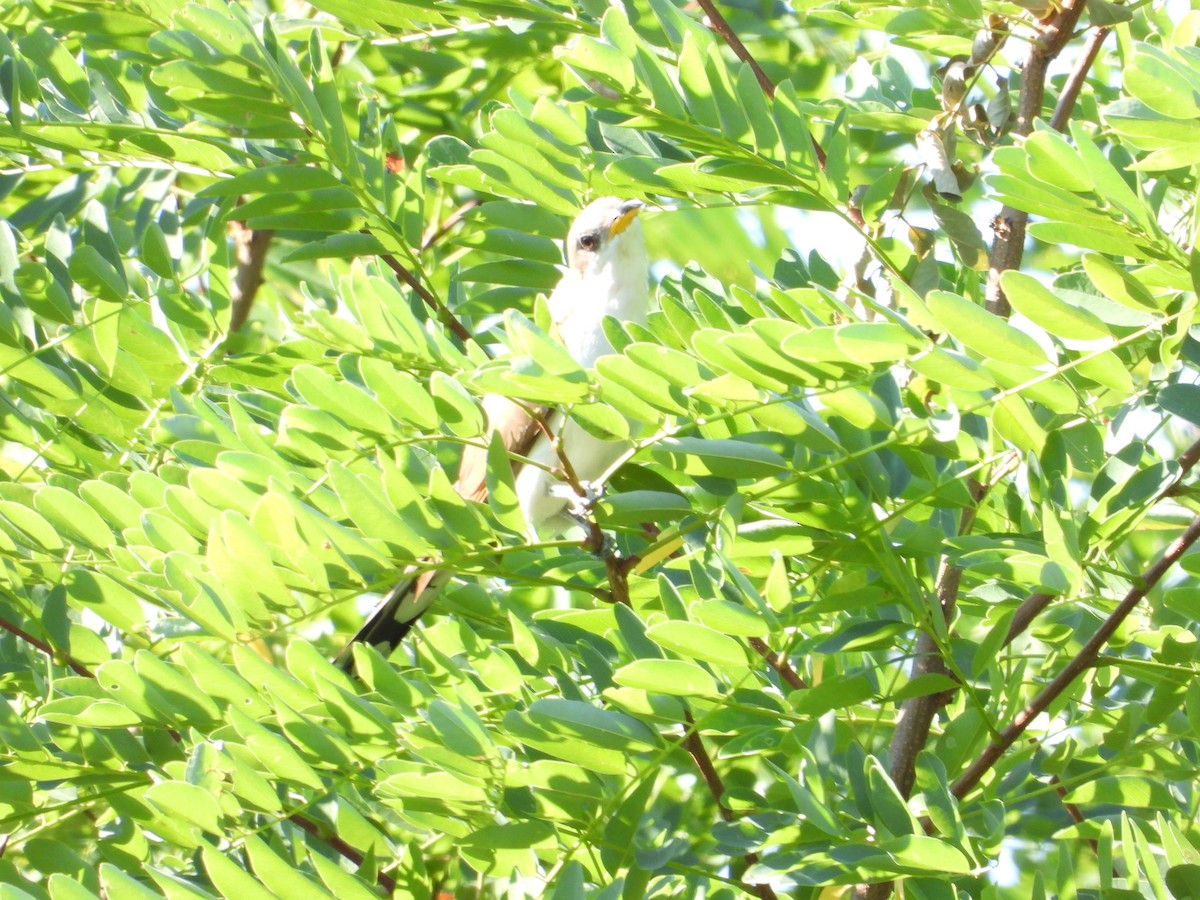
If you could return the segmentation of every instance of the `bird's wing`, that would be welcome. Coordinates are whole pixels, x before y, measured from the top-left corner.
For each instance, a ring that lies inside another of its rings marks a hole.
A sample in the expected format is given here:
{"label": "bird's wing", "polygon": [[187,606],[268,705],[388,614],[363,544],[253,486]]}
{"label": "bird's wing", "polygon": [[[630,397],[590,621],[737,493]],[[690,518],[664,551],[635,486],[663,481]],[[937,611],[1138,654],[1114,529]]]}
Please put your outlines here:
{"label": "bird's wing", "polygon": [[353,646],[362,643],[376,648],[386,657],[394,650],[414,626],[421,615],[432,603],[450,576],[445,572],[438,570],[418,571],[410,568],[405,574],[405,578],[396,585],[370,615],[359,630],[349,641],[335,660],[336,665],[350,673],[353,669]]}
{"label": "bird's wing", "polygon": [[[353,669],[352,648],[355,643],[363,643],[374,647],[387,656],[399,645],[450,579],[450,573],[438,570],[409,569],[402,580],[390,591],[339,655],[335,663],[348,672]],[[542,432],[535,418],[526,408],[498,395],[489,395],[483,400],[489,423],[488,437],[498,432],[506,448],[517,457],[526,457]],[[455,489],[462,497],[478,502],[485,502],[487,498],[487,446],[468,445],[463,453]],[[513,459],[514,476],[520,465],[520,459]]]}
{"label": "bird's wing", "polygon": [[[489,421],[488,440],[495,434],[499,434],[505,448],[516,457],[527,457],[541,432],[537,421],[527,408],[499,395],[488,395],[482,402]],[[483,503],[487,498],[487,444],[466,446],[462,455],[455,489],[462,497]],[[514,476],[520,466],[520,459],[513,459]]]}

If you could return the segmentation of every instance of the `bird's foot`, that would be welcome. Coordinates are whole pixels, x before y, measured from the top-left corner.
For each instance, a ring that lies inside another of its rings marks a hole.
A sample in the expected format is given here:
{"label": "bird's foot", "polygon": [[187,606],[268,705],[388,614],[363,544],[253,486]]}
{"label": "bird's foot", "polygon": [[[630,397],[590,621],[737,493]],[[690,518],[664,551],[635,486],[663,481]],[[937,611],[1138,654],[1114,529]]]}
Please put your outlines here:
{"label": "bird's foot", "polygon": [[582,495],[577,492],[574,486],[565,484],[555,485],[550,490],[551,494],[566,501],[567,505],[566,514],[578,522],[585,525],[589,518],[594,504],[604,493],[603,486],[587,481],[581,481],[577,484],[585,491]]}
{"label": "bird's foot", "polygon": [[564,515],[579,526],[586,534],[584,546],[599,557],[604,558],[616,552],[616,546],[611,536],[604,533],[592,516],[593,505],[603,494],[603,486],[581,480],[577,485],[583,489],[583,494],[578,493],[572,485],[559,485],[550,489],[552,494],[566,501]]}

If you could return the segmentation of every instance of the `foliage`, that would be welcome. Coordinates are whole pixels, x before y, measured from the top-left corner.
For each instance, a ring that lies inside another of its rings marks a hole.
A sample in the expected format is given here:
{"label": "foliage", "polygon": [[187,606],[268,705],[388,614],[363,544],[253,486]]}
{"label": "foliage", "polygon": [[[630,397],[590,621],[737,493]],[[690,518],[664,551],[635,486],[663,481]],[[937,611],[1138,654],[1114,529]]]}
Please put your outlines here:
{"label": "foliage", "polygon": [[[1164,550],[1196,510],[1183,445],[1200,416],[1195,338],[1200,15],[1092,1],[1062,59],[1073,65],[1092,28],[1113,27],[1063,135],[1039,123],[1025,141],[1010,135],[1036,15],[1012,3],[738,2],[722,8],[764,72],[762,80],[691,7],[664,0],[457,0],[226,4],[220,0],[18,0],[3,7],[0,209],[0,437],[0,646],[7,703],[0,705],[0,877],[11,897],[371,896],[382,887],[400,896],[815,896],[825,887],[902,879],[905,896],[1200,895],[1196,778],[1200,750],[1196,554],[1168,573]],[[626,606],[601,558],[575,541],[530,542],[498,463],[488,504],[466,502],[450,488],[461,446],[481,440],[483,392],[563,405],[588,429],[632,441],[594,514],[630,565]],[[579,205],[604,193],[640,197],[665,210],[645,215],[660,309],[644,327],[609,322],[615,353],[584,373],[552,345],[543,301],[560,276],[560,239]],[[359,647],[355,679],[328,663],[379,593],[412,564],[462,573],[392,661]],[[1024,265],[999,279],[1014,315],[983,304],[989,275],[983,230],[1002,204],[1034,215]],[[238,235],[265,235],[266,271],[246,329],[226,334],[245,266]],[[1073,659],[1086,664],[970,783],[956,781]],[[1081,653],[1124,596],[1151,589],[1094,659]],[[897,738],[924,705],[936,720],[911,746]]]}

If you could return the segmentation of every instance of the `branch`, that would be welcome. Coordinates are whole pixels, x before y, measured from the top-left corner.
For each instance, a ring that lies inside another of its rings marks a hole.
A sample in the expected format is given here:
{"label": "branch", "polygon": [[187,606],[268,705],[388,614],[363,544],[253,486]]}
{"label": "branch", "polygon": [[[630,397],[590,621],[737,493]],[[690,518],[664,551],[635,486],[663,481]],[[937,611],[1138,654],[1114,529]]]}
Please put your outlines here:
{"label": "branch", "polygon": [[[946,691],[912,698],[904,702],[889,748],[889,776],[902,796],[907,799],[911,794],[915,779],[916,759],[927,743],[937,711],[949,701],[953,693]],[[935,629],[932,622],[919,633],[915,647],[910,680],[930,673],[952,677],[935,636]],[[1021,460],[1014,454],[999,464],[985,483],[972,478],[968,481],[973,506],[964,509],[960,517],[957,533],[963,535],[970,532],[975,522],[978,507],[992,486],[1004,478]],[[936,581],[937,606],[947,627],[953,620],[963,572],[943,555]],[[853,896],[858,900],[883,900],[893,892],[893,881],[874,882],[855,885]]]}
{"label": "branch", "polygon": [[775,94],[775,85],[747,49],[711,0],[696,0],[703,10],[711,28],[726,41],[737,57],[748,64],[752,70],[763,91],[769,98],[773,99]]}
{"label": "branch", "polygon": [[[1033,132],[1033,121],[1041,115],[1048,67],[1061,51],[1070,37],[1085,4],[1085,0],[1064,0],[1064,4],[1044,22],[1042,35],[1031,43],[1029,54],[1022,69],[1021,85],[1015,134],[1023,138]],[[1000,277],[1004,271],[1019,268],[1023,255],[1028,214],[1005,205],[993,223],[995,235],[989,259],[989,277],[987,287],[987,310],[1006,318],[1011,308],[1000,285]],[[1072,99],[1063,111],[1066,116],[1074,103]]]}
{"label": "branch", "polygon": [[401,281],[410,287],[450,330],[463,341],[473,340],[473,336],[443,303],[426,288],[416,276],[392,255],[384,253],[380,255],[380,259],[387,264]]}
{"label": "branch", "polygon": [[[686,732],[680,744],[693,759],[718,806],[719,813],[724,821],[731,822],[735,818],[733,812],[721,802],[725,790],[724,786],[700,737],[694,718],[689,711],[685,711]],[[757,884],[752,887],[762,900],[777,900],[777,896],[769,884]],[[753,865],[760,859],[755,852],[745,854],[744,859],[748,866]]]}
{"label": "branch", "polygon": [[[1004,642],[1005,647],[1027,630],[1033,621],[1056,597],[1052,594],[1040,592],[1031,594],[1021,603],[1013,617],[1008,634]],[[1152,505],[1165,497],[1174,495],[1185,478],[1200,460],[1200,440],[1197,440],[1181,454],[1178,461],[1180,468],[1178,476],[1151,501]]]}
{"label": "branch", "polygon": [[[291,822],[313,837],[327,844],[345,858],[357,866],[361,866],[364,858],[362,854],[339,837],[335,835],[322,834],[321,830],[314,821],[296,813],[287,817]],[[377,873],[377,883],[386,890],[389,896],[396,890],[396,882],[392,877],[381,871]]]}
{"label": "branch", "polygon": [[1032,721],[1049,707],[1074,681],[1081,673],[1094,664],[1099,652],[1146,594],[1155,587],[1169,569],[1200,537],[1200,517],[1196,517],[1181,536],[1175,540],[1127,594],[1075,657],[1063,669],[1013,720],[954,784],[951,793],[960,800],[975,787],[1001,756],[1023,733]]}
{"label": "branch", "polygon": [[1083,51],[1063,88],[1050,121],[1050,126],[1055,130],[1061,132],[1065,130],[1089,71],[1094,62],[1103,43],[1111,29],[1103,26],[1092,32],[1084,46]]}
{"label": "branch", "polygon": [[422,237],[419,249],[423,252],[429,249],[463,220],[467,212],[480,205],[480,200],[473,198],[463,203],[448,216],[442,223],[430,226],[425,232]]}
{"label": "branch", "polygon": [[[942,692],[912,698],[904,702],[889,749],[889,775],[903,797],[910,797],[915,779],[915,759],[926,744],[937,710],[945,704],[947,698]],[[928,674],[951,676],[933,633],[932,625],[918,635],[910,677],[910,681]],[[937,593],[938,605],[947,624],[952,620],[962,576],[962,569],[943,560],[938,577]]]}
{"label": "branch", "polygon": [[750,638],[748,642],[751,648],[761,655],[764,659],[789,686],[797,690],[807,689],[807,685],[791,666],[783,654],[776,654],[765,642],[758,638]]}
{"label": "branch", "polygon": [[49,644],[35,637],[7,619],[0,618],[0,629],[6,630],[27,643],[33,646],[54,660],[61,660],[77,674],[86,677],[94,677],[94,673],[85,666],[72,658],[67,654],[57,650]]}
{"label": "branch", "polygon": [[235,249],[236,270],[231,292],[232,307],[228,335],[236,334],[247,321],[258,291],[263,283],[263,273],[267,255],[274,233],[271,229],[250,229],[243,222],[230,221],[230,230]]}
{"label": "branch", "polygon": [[[776,89],[774,84],[719,11],[712,0],[696,0],[704,12],[709,27],[724,39],[738,58],[749,65],[763,91],[769,99],[774,99]],[[819,166],[823,172],[826,167],[826,153],[815,137],[810,137]],[[865,222],[861,216],[861,212],[851,204],[848,208],[852,218],[859,227],[865,227]]]}

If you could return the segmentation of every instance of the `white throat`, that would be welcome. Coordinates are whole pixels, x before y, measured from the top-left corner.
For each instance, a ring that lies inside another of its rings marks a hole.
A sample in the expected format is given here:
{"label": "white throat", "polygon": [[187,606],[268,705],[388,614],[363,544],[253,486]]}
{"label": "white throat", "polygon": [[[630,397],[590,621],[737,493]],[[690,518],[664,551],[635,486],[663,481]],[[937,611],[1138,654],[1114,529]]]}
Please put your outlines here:
{"label": "white throat", "polygon": [[607,314],[620,320],[644,324],[648,313],[650,295],[648,287],[648,264],[640,223],[635,220],[597,255],[582,275],[575,271],[568,272],[549,300],[550,310],[561,339],[571,356],[584,368],[591,368],[598,357],[613,351],[603,334],[602,321]]}

